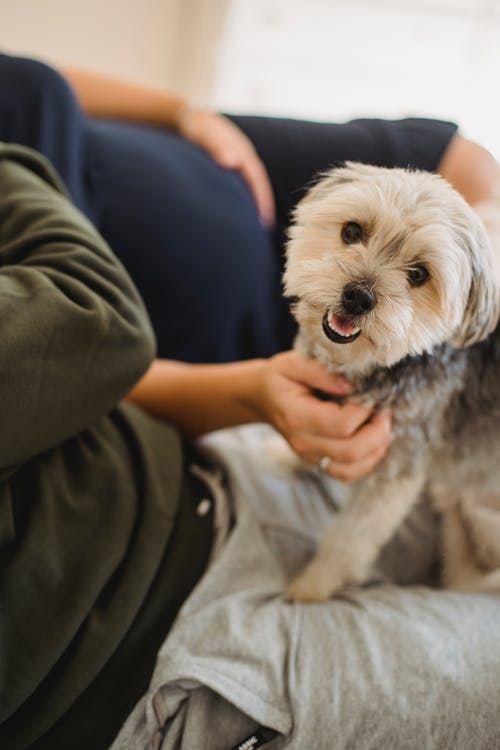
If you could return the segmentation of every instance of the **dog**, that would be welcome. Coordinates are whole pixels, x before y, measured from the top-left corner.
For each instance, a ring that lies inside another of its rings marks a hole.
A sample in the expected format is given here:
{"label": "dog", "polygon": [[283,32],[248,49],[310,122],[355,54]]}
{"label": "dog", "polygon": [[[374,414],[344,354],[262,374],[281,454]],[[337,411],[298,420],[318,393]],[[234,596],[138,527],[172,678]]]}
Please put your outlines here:
{"label": "dog", "polygon": [[353,399],[377,409],[391,409],[395,439],[386,455],[370,476],[346,486],[349,499],[321,540],[316,555],[289,585],[286,593],[292,600],[323,601],[350,585],[366,583],[371,567],[381,550],[425,491],[442,516],[443,586],[464,591],[500,591],[500,332],[497,328],[500,309],[499,287],[495,281],[493,252],[481,220],[445,179],[427,172],[376,167],[349,162],[326,173],[297,205],[289,233],[284,278],[285,295],[293,298],[292,311],[298,324],[296,347],[307,357],[315,357],[332,371],[344,374],[353,383]]}

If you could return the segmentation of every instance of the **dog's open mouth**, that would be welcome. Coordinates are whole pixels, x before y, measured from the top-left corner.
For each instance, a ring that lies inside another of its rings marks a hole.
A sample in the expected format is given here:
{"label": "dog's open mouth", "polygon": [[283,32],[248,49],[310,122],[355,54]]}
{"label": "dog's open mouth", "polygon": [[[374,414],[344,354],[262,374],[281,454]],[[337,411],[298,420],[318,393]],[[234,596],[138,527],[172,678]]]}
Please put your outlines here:
{"label": "dog's open mouth", "polygon": [[361,333],[361,328],[350,321],[336,314],[329,310],[327,310],[323,318],[322,325],[324,333],[332,342],[344,344],[353,342]]}

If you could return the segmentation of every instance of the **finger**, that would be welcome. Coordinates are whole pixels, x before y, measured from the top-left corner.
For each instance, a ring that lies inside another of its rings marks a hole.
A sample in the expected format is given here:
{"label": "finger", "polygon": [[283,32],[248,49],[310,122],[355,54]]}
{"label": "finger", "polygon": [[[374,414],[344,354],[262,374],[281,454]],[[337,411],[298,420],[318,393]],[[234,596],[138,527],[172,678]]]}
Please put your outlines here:
{"label": "finger", "polygon": [[[294,420],[297,427],[296,431],[315,439],[319,445],[321,441],[338,440],[342,442],[352,438],[363,426],[368,423],[373,413],[373,409],[356,403],[337,404],[320,400],[309,394],[302,399],[299,412],[297,403]],[[328,452],[327,445],[323,444],[322,453]]]}
{"label": "finger", "polygon": [[254,151],[246,154],[237,168],[246,182],[254,199],[262,223],[267,226],[273,225],[275,221],[275,201],[271,183],[264,165]]}
{"label": "finger", "polygon": [[341,375],[330,372],[317,360],[312,358],[307,358],[296,351],[289,351],[278,355],[274,358],[281,373],[287,377],[291,378],[312,390],[322,391],[328,394],[337,395],[347,395],[352,391],[352,387],[349,381]]}
{"label": "finger", "polygon": [[[388,446],[379,447],[361,460],[348,464],[336,461],[332,459],[324,473],[341,482],[347,483],[359,480],[370,474],[387,453]],[[318,465],[320,459],[318,458],[315,465]],[[312,463],[312,461],[307,462]]]}
{"label": "finger", "polygon": [[212,148],[212,155],[214,159],[219,165],[229,169],[239,169],[242,161],[241,156],[236,148],[217,146],[217,148]]}
{"label": "finger", "polygon": [[179,131],[190,140],[205,149],[217,163],[225,168],[232,169],[239,171],[246,182],[255,201],[261,221],[265,224],[273,224],[275,219],[275,207],[274,196],[267,172],[252,143],[242,131],[233,123],[222,115],[216,113],[188,108],[184,113],[178,124]]}
{"label": "finger", "polygon": [[321,401],[308,393],[304,394],[294,395],[293,408],[281,408],[280,415],[280,421],[278,427],[297,452],[314,452],[329,453],[334,441],[344,442],[355,434],[363,423],[369,421],[372,411],[366,407],[355,404],[338,405],[332,402]]}
{"label": "finger", "polygon": [[343,462],[349,463],[361,460],[379,447],[386,447],[393,441],[392,426],[392,420],[390,414],[386,412],[376,412],[371,414],[370,418],[347,438],[336,441],[337,451],[335,458]]}
{"label": "finger", "polygon": [[333,460],[329,465],[327,473],[338,480],[347,483],[359,480],[369,475],[386,454],[388,449],[388,445],[378,448],[362,460],[351,464],[339,464]]}
{"label": "finger", "polygon": [[347,439],[343,438],[339,439],[311,434],[303,434],[299,436],[291,436],[289,441],[296,452],[303,456],[307,456],[308,462],[312,462],[312,456],[328,456],[339,464],[353,464],[363,460],[379,448],[385,448],[392,442],[391,425],[390,418],[386,415],[369,422],[357,432]]}
{"label": "finger", "polygon": [[240,148],[236,147],[225,147],[212,150],[212,156],[220,166],[238,171],[248,187],[256,205],[260,220],[264,225],[269,226],[273,225],[275,221],[275,204],[274,195],[270,181],[264,166],[253,149],[244,147]]}
{"label": "finger", "polygon": [[213,133],[216,137],[209,137],[207,147],[213,157],[221,166],[239,171],[248,186],[256,204],[261,221],[266,225],[272,225],[275,221],[275,204],[274,195],[268,174],[252,143],[237,126],[219,114],[212,122],[215,127]]}

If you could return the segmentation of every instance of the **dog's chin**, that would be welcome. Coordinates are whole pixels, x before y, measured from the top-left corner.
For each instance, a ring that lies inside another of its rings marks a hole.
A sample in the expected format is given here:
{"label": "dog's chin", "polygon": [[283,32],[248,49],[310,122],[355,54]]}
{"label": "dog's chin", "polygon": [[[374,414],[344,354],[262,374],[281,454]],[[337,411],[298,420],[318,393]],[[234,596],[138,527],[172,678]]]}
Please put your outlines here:
{"label": "dog's chin", "polygon": [[349,344],[355,341],[361,334],[361,328],[351,321],[336,314],[327,311],[324,316],[322,322],[323,331],[327,338],[334,343],[341,344]]}
{"label": "dog's chin", "polygon": [[365,375],[376,369],[389,367],[408,355],[408,342],[394,337],[389,338],[385,336],[380,338],[371,326],[370,333],[354,323],[343,318],[337,319],[330,311],[323,316],[321,323],[321,335],[318,335],[317,323],[313,335],[306,333],[307,327],[311,333],[309,325],[303,329],[303,340],[304,350],[311,354],[328,367],[332,367],[339,371],[344,372],[349,376]]}

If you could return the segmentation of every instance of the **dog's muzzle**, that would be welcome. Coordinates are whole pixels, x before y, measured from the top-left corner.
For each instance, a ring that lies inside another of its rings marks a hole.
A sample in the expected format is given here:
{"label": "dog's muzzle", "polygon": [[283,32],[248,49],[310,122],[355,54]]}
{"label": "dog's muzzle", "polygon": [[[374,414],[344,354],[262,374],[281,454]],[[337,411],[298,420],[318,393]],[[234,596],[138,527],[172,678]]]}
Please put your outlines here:
{"label": "dog's muzzle", "polygon": [[332,342],[344,344],[353,342],[360,335],[361,331],[360,327],[347,319],[342,317],[330,310],[327,310],[322,321],[322,327],[325,334]]}
{"label": "dog's muzzle", "polygon": [[350,283],[345,286],[342,295],[340,313],[335,313],[330,309],[325,313],[322,323],[323,331],[328,338],[335,343],[350,343],[359,337],[362,328],[354,321],[371,311],[376,306],[376,297],[373,291],[363,283]]}

